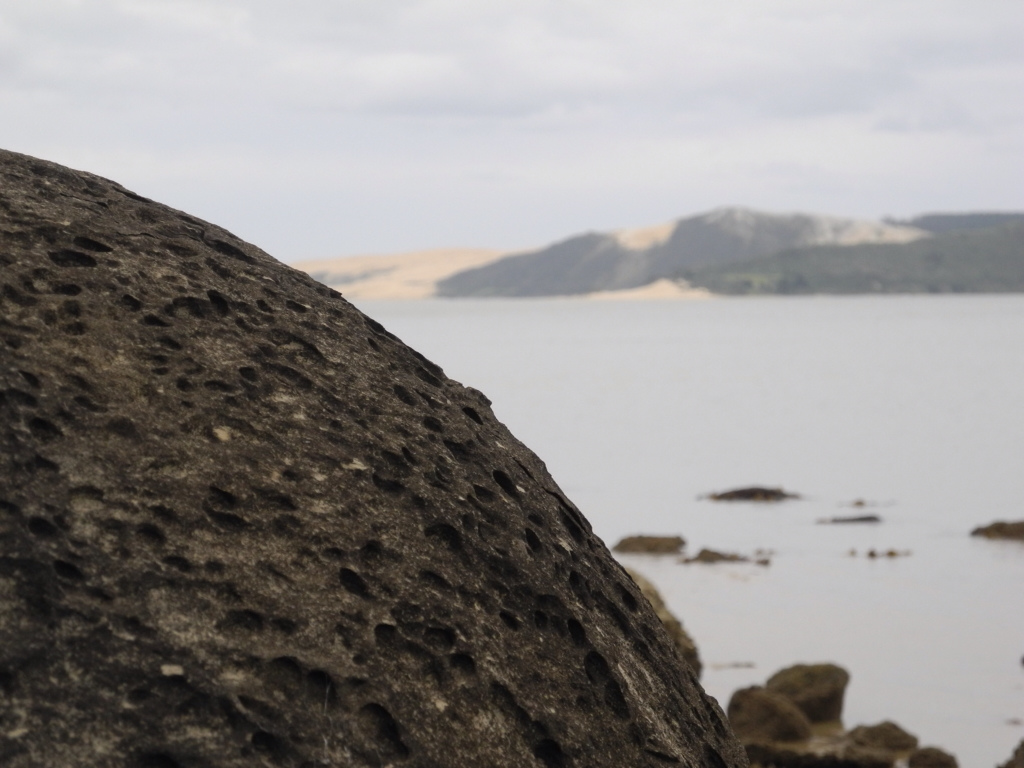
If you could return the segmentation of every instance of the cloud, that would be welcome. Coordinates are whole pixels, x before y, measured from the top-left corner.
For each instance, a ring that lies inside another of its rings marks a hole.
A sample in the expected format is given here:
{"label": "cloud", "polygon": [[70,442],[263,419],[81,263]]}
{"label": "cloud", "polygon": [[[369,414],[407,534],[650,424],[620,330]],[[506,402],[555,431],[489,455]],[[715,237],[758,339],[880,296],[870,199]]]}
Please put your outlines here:
{"label": "cloud", "polygon": [[[290,4],[260,0],[0,0],[0,145],[112,174],[155,197],[165,190],[201,215],[237,217],[242,233],[267,242],[287,242],[287,223],[245,213],[245,204],[266,211],[269,195],[286,195],[302,226],[303,249],[360,250],[465,242],[527,244],[581,228],[637,224],[728,202],[857,213],[908,213],[932,207],[1022,206],[1018,177],[1024,170],[1024,51],[1019,44],[1024,22],[1017,0],[831,0],[702,0],[697,2],[584,0],[294,0]],[[338,231],[324,200],[360,208],[359,220]],[[406,222],[399,236],[391,223],[397,217]]]}

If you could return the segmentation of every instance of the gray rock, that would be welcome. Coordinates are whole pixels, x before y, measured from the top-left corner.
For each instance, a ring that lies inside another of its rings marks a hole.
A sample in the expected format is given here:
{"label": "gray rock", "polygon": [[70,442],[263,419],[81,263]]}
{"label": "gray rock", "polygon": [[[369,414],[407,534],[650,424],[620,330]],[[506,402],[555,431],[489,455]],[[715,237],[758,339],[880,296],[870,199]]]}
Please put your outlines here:
{"label": "gray rock", "polygon": [[106,179],[3,151],[0,170],[0,762],[6,768],[73,766],[174,768],[178,766],[539,766],[745,766],[747,760],[717,707],[681,662],[657,616],[536,457],[495,420],[485,396],[460,385],[332,291],[216,226],[147,200]]}
{"label": "gray rock", "polygon": [[809,665],[800,664],[781,670],[767,680],[766,688],[787,697],[803,711],[812,723],[840,720],[845,690],[849,680],[849,674],[837,665],[826,663]]}
{"label": "gray rock", "polygon": [[806,717],[792,702],[782,695],[758,686],[754,686],[738,690],[732,695],[727,710],[730,723],[735,733],[744,743],[789,742],[807,740],[812,734],[810,723]]}

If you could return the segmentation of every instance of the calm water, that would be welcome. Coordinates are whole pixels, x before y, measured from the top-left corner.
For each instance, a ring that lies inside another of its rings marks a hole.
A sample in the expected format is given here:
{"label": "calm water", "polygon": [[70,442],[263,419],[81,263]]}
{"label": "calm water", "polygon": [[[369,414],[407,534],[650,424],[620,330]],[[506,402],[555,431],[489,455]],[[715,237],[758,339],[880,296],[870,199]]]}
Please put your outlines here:
{"label": "calm water", "polygon": [[[963,768],[989,768],[1007,758],[1024,733],[1024,545],[968,538],[971,528],[995,519],[1024,519],[1024,296],[834,297],[717,300],[698,302],[588,302],[579,300],[360,302],[361,308],[442,367],[448,375],[489,395],[497,416],[546,462],[552,474],[609,545],[629,533],[682,534],[692,554],[703,546],[749,554],[759,548],[774,550],[771,565],[680,565],[673,559],[623,558],[654,581],[698,643],[706,668],[702,683],[724,706],[735,688],[762,682],[777,669],[796,662],[835,661],[852,672],[843,718],[848,726],[894,719],[923,740],[956,753]],[[717,504],[697,498],[703,493],[757,483],[798,491],[804,498],[778,505]],[[876,526],[818,526],[817,518],[873,511],[885,520]],[[908,557],[876,562],[847,552],[869,548],[911,550]],[[856,498],[878,505],[861,511],[847,507]]]}

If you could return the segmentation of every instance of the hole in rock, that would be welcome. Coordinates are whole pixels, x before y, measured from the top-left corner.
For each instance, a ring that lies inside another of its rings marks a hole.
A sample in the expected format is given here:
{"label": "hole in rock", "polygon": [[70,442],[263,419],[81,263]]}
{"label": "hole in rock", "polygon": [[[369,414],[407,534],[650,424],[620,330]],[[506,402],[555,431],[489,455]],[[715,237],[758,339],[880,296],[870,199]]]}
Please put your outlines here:
{"label": "hole in rock", "polygon": [[399,726],[388,710],[379,704],[374,703],[365,705],[359,712],[358,718],[367,733],[377,742],[378,749],[384,759],[403,758],[408,757],[409,749],[401,739]]}
{"label": "hole in rock", "polygon": [[524,532],[525,539],[531,551],[538,552],[543,549],[543,545],[536,533],[528,527]]}
{"label": "hole in rock", "polygon": [[271,626],[286,635],[290,635],[295,633],[298,627],[297,623],[293,620],[285,618],[275,618],[270,621]]}
{"label": "hole in rock", "polygon": [[81,581],[85,579],[83,572],[76,566],[66,561],[60,560],[55,560],[52,564],[57,575],[62,578],[71,581]]}
{"label": "hole in rock", "polygon": [[140,537],[154,544],[161,545],[166,542],[166,537],[160,528],[155,525],[149,523],[138,525],[137,532]]}
{"label": "hole in rock", "polygon": [[84,236],[74,237],[73,244],[83,249],[94,252],[101,253],[111,252],[114,249],[103,243]]}
{"label": "hole in rock", "polygon": [[619,590],[622,601],[626,608],[632,612],[636,612],[639,608],[638,602],[631,592],[630,592],[624,587],[620,585]]}
{"label": "hole in rock", "polygon": [[28,423],[28,427],[38,438],[44,442],[48,442],[54,440],[63,436],[63,432],[56,425],[49,421],[38,417],[33,417]]}
{"label": "hole in rock", "polygon": [[57,528],[49,521],[41,517],[31,517],[28,522],[28,528],[31,533],[37,536],[48,538],[57,536],[59,532]]}
{"label": "hole in rock", "polygon": [[264,627],[264,620],[262,615],[255,611],[249,610],[238,610],[236,611],[229,611],[220,625],[220,628],[224,630],[235,630],[253,633],[262,631]]}
{"label": "hole in rock", "polygon": [[472,420],[478,424],[483,424],[483,421],[478,412],[471,407],[467,406],[462,408],[463,412]]}
{"label": "hole in rock", "polygon": [[348,568],[341,568],[339,571],[339,579],[343,587],[352,594],[364,599],[372,599],[372,595],[366,583],[360,575],[354,571]]}
{"label": "hole in rock", "polygon": [[218,239],[207,240],[208,244],[218,252],[222,254],[243,262],[253,264],[256,260],[237,247],[231,244]]}
{"label": "hole in rock", "polygon": [[134,768],[182,768],[181,764],[168,753],[161,752],[159,753],[144,753],[138,757],[134,764]]}
{"label": "hole in rock", "polygon": [[163,562],[169,566],[186,573],[192,571],[192,566],[190,562],[187,558],[179,556],[168,556],[163,559]]}
{"label": "hole in rock", "polygon": [[586,645],[587,641],[585,629],[579,621],[575,619],[569,619],[567,622],[567,627],[572,641],[576,646],[581,647]]}
{"label": "hole in rock", "polygon": [[252,745],[256,751],[276,757],[283,757],[286,751],[286,745],[279,738],[268,732],[260,730],[253,733],[251,739]]}
{"label": "hole in rock", "polygon": [[397,384],[393,386],[393,390],[396,396],[404,403],[411,406],[415,406],[418,404],[416,399],[412,393],[403,386]]}
{"label": "hole in rock", "polygon": [[470,655],[463,653],[456,653],[449,656],[449,663],[453,669],[469,674],[475,674],[476,670],[475,660]]}
{"label": "hole in rock", "polygon": [[457,552],[462,550],[462,538],[460,533],[452,526],[446,523],[434,523],[424,529],[424,534],[429,538],[437,538],[447,546],[452,551]]}
{"label": "hole in rock", "polygon": [[36,389],[40,389],[41,385],[39,378],[30,372],[21,370],[19,373],[25,380],[31,386]]}
{"label": "hole in rock", "polygon": [[495,470],[491,473],[495,481],[504,492],[513,499],[517,499],[521,496],[515,483],[506,473],[501,470]]}
{"label": "hole in rock", "polygon": [[454,646],[456,639],[456,635],[453,629],[446,627],[428,627],[424,632],[424,639],[427,644],[439,650],[447,650]]}
{"label": "hole in rock", "polygon": [[563,768],[566,764],[566,757],[557,741],[550,739],[542,739],[534,746],[533,751],[534,756],[541,760],[547,768]]}
{"label": "hole in rock", "polygon": [[48,253],[50,260],[56,265],[62,267],[96,267],[97,263],[96,259],[89,255],[78,251],[67,249]]}

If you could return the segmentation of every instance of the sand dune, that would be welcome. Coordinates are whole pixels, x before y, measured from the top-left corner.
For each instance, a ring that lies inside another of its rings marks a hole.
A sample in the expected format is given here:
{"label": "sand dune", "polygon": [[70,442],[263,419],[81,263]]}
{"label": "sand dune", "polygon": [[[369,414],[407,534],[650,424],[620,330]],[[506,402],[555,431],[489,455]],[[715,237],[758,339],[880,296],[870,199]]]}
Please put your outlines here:
{"label": "sand dune", "polygon": [[358,256],[301,262],[292,265],[352,299],[420,299],[434,296],[437,282],[455,273],[493,262],[508,254],[503,251],[484,249],[462,249],[454,248],[429,250],[397,254]]}

